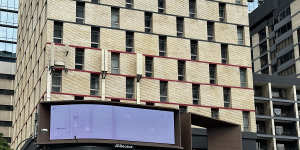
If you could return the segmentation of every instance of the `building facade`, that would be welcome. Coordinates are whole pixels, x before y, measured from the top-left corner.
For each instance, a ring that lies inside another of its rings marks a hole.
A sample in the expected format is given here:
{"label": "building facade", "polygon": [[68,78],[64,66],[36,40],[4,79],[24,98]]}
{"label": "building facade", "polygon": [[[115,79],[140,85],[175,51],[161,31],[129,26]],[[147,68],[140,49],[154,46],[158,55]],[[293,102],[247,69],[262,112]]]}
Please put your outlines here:
{"label": "building facade", "polygon": [[68,0],[20,0],[17,57],[17,64],[15,84],[15,92],[12,147],[15,147],[28,137],[34,134],[35,115],[39,101],[84,100],[100,100],[170,107],[238,124],[243,132],[256,132],[253,84],[251,68],[251,55],[249,31],[247,1],[243,0],[223,0],[219,1],[201,0],[178,0],[174,1],[162,0],[84,0],[80,1]]}
{"label": "building facade", "polygon": [[294,78],[263,75],[256,74],[254,75],[255,103],[256,112],[257,134],[257,150],[299,150],[299,112],[299,108],[298,104],[300,99],[300,79]]}
{"label": "building facade", "polygon": [[18,0],[1,0],[0,3],[0,86],[0,132],[10,143],[12,134],[10,129],[9,129],[12,125],[12,112],[13,108],[12,104],[14,91],[13,81],[14,79],[16,56],[17,29],[18,11]]}
{"label": "building facade", "polygon": [[287,0],[283,1],[277,0],[265,0],[264,3],[249,15],[250,19],[250,26],[252,46],[252,55],[253,71],[256,73],[283,76],[291,76],[299,78],[300,74],[299,43],[300,36],[299,23],[299,8],[300,2],[297,0]]}

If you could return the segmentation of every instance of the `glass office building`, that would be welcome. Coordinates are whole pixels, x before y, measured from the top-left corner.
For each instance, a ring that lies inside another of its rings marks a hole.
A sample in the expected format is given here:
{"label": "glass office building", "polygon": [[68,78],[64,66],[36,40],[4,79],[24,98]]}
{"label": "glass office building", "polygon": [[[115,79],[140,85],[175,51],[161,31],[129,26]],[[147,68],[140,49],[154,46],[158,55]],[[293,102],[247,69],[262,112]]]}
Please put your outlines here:
{"label": "glass office building", "polygon": [[18,18],[18,0],[0,0],[0,60],[9,61],[15,61],[16,53],[17,32]]}

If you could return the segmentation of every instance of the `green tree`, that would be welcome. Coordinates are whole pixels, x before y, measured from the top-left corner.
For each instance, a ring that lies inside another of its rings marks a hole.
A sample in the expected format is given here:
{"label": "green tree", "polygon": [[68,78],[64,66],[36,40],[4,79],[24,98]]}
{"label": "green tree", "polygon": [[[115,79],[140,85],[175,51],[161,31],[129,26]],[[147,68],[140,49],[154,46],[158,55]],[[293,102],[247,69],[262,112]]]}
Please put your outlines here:
{"label": "green tree", "polygon": [[6,139],[4,137],[3,139],[3,135],[4,134],[0,133],[0,150],[11,150],[11,149]]}

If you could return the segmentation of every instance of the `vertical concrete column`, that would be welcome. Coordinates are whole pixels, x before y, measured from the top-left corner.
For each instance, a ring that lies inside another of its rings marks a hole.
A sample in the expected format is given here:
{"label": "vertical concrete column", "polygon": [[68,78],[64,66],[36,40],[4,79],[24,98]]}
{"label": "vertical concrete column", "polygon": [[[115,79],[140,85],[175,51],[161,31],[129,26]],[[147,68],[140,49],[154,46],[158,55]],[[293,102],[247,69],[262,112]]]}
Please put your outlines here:
{"label": "vertical concrete column", "polygon": [[[292,89],[294,101],[295,101],[294,109],[295,113],[296,116],[295,116],[298,120],[299,118],[298,105],[297,100],[296,85],[293,85],[293,89]],[[300,135],[299,122],[299,121],[296,122],[296,128],[298,138]],[[298,139],[298,149],[300,149],[300,140]]]}
{"label": "vertical concrete column", "polygon": [[103,102],[106,98],[106,74],[108,70],[108,51],[103,49],[101,53],[101,100],[103,100]]}
{"label": "vertical concrete column", "polygon": [[[272,135],[274,136],[276,135],[275,130],[275,123],[273,118],[274,116],[273,106],[273,102],[271,101],[272,97],[272,86],[270,82],[268,84],[268,90],[269,94],[267,95],[269,95],[270,103],[269,102],[270,106],[270,112],[271,110],[270,114],[272,118],[271,117],[272,131]],[[276,139],[275,137],[271,138],[274,140],[272,140],[273,148],[275,150],[277,150],[276,143]]]}
{"label": "vertical concrete column", "polygon": [[142,103],[140,102],[141,100],[140,84],[140,82],[141,78],[142,80],[143,68],[143,55],[139,53],[137,53],[136,58],[136,69],[137,73],[136,80],[137,81],[136,84],[136,103],[138,104]]}

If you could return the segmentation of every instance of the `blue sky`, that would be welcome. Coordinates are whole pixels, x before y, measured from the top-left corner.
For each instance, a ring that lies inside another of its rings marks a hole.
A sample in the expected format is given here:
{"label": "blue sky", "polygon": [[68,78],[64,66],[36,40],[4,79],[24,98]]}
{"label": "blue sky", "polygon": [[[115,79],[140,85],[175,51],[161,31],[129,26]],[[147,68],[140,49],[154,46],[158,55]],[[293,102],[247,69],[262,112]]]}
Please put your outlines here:
{"label": "blue sky", "polygon": [[248,6],[248,12],[249,12],[253,11],[256,7],[257,9],[258,3],[257,1],[259,0],[253,0],[255,1],[250,3],[249,1]]}

